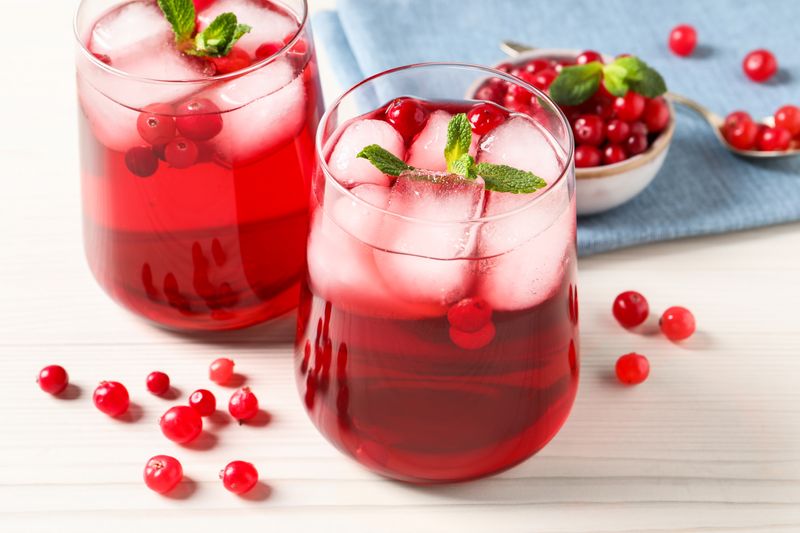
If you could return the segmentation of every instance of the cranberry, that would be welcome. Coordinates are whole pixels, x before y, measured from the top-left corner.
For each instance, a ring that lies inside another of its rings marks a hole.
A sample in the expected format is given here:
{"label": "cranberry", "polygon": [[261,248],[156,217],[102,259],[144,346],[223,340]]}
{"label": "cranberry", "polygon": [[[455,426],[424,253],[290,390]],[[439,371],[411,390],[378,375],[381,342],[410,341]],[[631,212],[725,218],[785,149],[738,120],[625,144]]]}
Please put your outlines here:
{"label": "cranberry", "polygon": [[235,494],[243,494],[253,489],[256,485],[258,481],[258,473],[254,465],[248,462],[242,461],[232,461],[220,472],[219,476],[227,490]]}
{"label": "cranberry", "polygon": [[509,74],[513,68],[511,64],[507,63],[503,63],[495,67],[497,71],[498,70],[507,74]]}
{"label": "cranberry", "polygon": [[140,113],[137,120],[137,128],[140,135],[143,140],[151,145],[162,145],[172,140],[175,135],[176,129],[175,120],[173,116],[174,111],[171,105],[167,104],[153,104],[146,107]]}
{"label": "cranberry", "polygon": [[675,55],[684,56],[691,55],[695,48],[697,43],[697,33],[694,27],[684,24],[682,24],[672,29],[669,36],[669,47]]}
{"label": "cranberry", "polygon": [[144,470],[144,481],[148,488],[160,494],[164,494],[169,492],[177,486],[183,478],[183,471],[181,463],[173,457],[164,455],[158,455],[149,459]]}
{"label": "cranberry", "polygon": [[56,365],[50,365],[43,368],[39,373],[37,378],[37,382],[42,391],[53,395],[57,395],[65,390],[68,384],[68,375],[66,371],[62,366]]}
{"label": "cranberry", "polygon": [[760,49],[751,52],[747,54],[743,62],[743,69],[746,75],[752,80],[759,83],[767,80],[775,74],[778,68],[777,60],[773,54],[767,50]]}
{"label": "cranberry", "polygon": [[756,143],[758,150],[763,151],[780,151],[787,150],[790,145],[792,136],[787,129],[778,127],[766,127],[759,130],[757,134]]}
{"label": "cranberry", "polygon": [[533,94],[529,90],[519,85],[510,85],[504,98],[504,106],[508,109],[518,112],[527,112],[530,108]]}
{"label": "cranberry", "polygon": [[727,126],[724,126],[722,130],[723,135],[729,144],[735,148],[741,150],[752,150],[755,146],[759,130],[759,125],[749,120],[747,121],[734,122]]}
{"label": "cranberry", "polygon": [[411,141],[416,134],[423,128],[428,116],[428,110],[418,101],[411,98],[397,98],[389,104],[385,111],[385,118],[403,137],[407,143]]}
{"label": "cranberry", "polygon": [[128,409],[130,403],[128,391],[122,383],[114,382],[102,381],[95,390],[93,396],[93,401],[95,405],[100,411],[109,416],[114,417],[124,414]]}
{"label": "cranberry", "polygon": [[618,380],[622,383],[629,385],[639,384],[645,381],[649,374],[650,367],[648,359],[643,355],[635,353],[629,353],[622,356],[617,360],[615,369]]}
{"label": "cranberry", "polygon": [[648,135],[648,131],[647,127],[645,123],[641,121],[636,121],[631,123],[630,124],[630,134],[633,135],[633,134],[646,136]]}
{"label": "cranberry", "polygon": [[598,146],[603,142],[605,135],[605,126],[603,121],[598,115],[582,115],[573,123],[573,130],[576,143]]}
{"label": "cranberry", "polygon": [[255,56],[256,60],[261,60],[265,59],[274,55],[282,49],[284,45],[283,43],[273,42],[262,43],[255,51]]}
{"label": "cranberry", "polygon": [[575,150],[575,166],[578,168],[583,168],[599,166],[602,160],[602,154],[596,146],[586,145],[578,145]]}
{"label": "cranberry", "polygon": [[619,118],[627,122],[632,122],[638,120],[644,112],[646,102],[644,97],[632,91],[628,91],[624,97],[617,97],[614,101],[614,109],[618,117]]}
{"label": "cranberry", "polygon": [[233,376],[235,363],[231,359],[225,358],[219,358],[212,362],[209,368],[209,376],[210,380],[220,385],[223,385],[229,381]]}
{"label": "cranberry", "polygon": [[172,167],[181,169],[191,167],[198,159],[199,153],[199,149],[196,143],[186,138],[178,137],[165,146],[164,151],[165,159]]}
{"label": "cranberry", "polygon": [[534,74],[550,67],[549,61],[542,59],[533,59],[526,64],[524,68],[526,72]]}
{"label": "cranberry", "polygon": [[259,406],[258,400],[255,394],[247,387],[243,387],[232,395],[229,401],[228,409],[233,418],[240,422],[252,419],[258,414]]}
{"label": "cranberry", "polygon": [[796,137],[800,136],[800,107],[792,105],[785,105],[776,111],[774,118],[776,127],[783,128],[790,132],[792,137]]}
{"label": "cranberry", "polygon": [[493,79],[484,84],[481,88],[479,88],[475,95],[475,99],[500,103],[505,95],[506,90],[504,82],[498,79]]}
{"label": "cranberry", "polygon": [[466,350],[476,350],[484,347],[490,343],[494,338],[496,333],[496,329],[493,322],[488,322],[482,328],[472,332],[465,331],[451,326],[449,329],[449,335],[452,342],[457,346]]}
{"label": "cranberry", "polygon": [[656,133],[663,131],[669,123],[670,119],[670,111],[668,105],[663,97],[659,97],[647,100],[642,118],[649,132]]}
{"label": "cranberry", "polygon": [[245,50],[235,47],[230,50],[229,55],[222,57],[213,57],[209,58],[216,68],[216,74],[229,74],[246,68],[252,64],[252,60],[249,54]]}
{"label": "cranberry", "polygon": [[176,125],[181,134],[190,139],[196,141],[204,141],[212,138],[219,134],[223,126],[223,120],[218,107],[210,100],[203,98],[187,100],[176,108]]}
{"label": "cranberry", "polygon": [[641,324],[645,321],[649,313],[649,306],[645,297],[637,291],[625,291],[617,296],[612,307],[612,312],[617,321],[625,328],[632,328]]}
{"label": "cranberry", "polygon": [[146,381],[147,390],[156,395],[163,395],[170,389],[170,379],[168,375],[159,371],[154,371],[147,376]]}
{"label": "cranberry", "polygon": [[737,125],[743,122],[753,122],[753,121],[749,113],[741,110],[737,110],[728,114],[725,118],[724,127],[729,127]]}
{"label": "cranberry", "polygon": [[636,133],[629,136],[625,143],[625,149],[628,156],[632,156],[640,154],[647,150],[648,146],[648,141],[646,135]]}
{"label": "cranberry", "polygon": [[198,12],[202,11],[214,3],[217,0],[193,0],[195,7],[196,11]]}
{"label": "cranberry", "polygon": [[202,419],[199,413],[194,409],[188,406],[176,406],[169,409],[161,418],[159,423],[163,434],[171,441],[182,444],[188,443],[197,438],[202,431],[203,427]]}
{"label": "cranberry", "polygon": [[591,99],[582,106],[587,114],[595,114],[606,120],[612,119],[614,115],[613,98],[609,98],[596,93]]}
{"label": "cranberry", "polygon": [[620,144],[626,141],[630,134],[631,129],[629,124],[619,119],[612,119],[605,125],[605,134],[610,143]]}
{"label": "cranberry", "polygon": [[216,410],[216,398],[210,391],[203,389],[199,389],[191,394],[188,402],[190,407],[197,411],[200,416],[204,417],[212,415]]}
{"label": "cranberry", "polygon": [[680,341],[688,338],[694,333],[696,326],[694,315],[688,309],[678,306],[673,306],[664,311],[659,321],[659,325],[661,330],[667,338],[673,341]]}
{"label": "cranberry", "polygon": [[502,109],[492,104],[484,103],[473,106],[467,114],[467,117],[470,123],[472,131],[477,135],[482,136],[501,124],[506,119],[506,114]]}
{"label": "cranberry", "polygon": [[479,330],[492,320],[492,310],[488,303],[481,298],[465,298],[451,307],[448,311],[447,318],[451,326],[465,332],[474,332]]}
{"label": "cranberry", "polygon": [[125,163],[129,171],[133,174],[139,177],[148,177],[154,174],[158,168],[158,158],[151,148],[142,146],[138,146],[129,149],[125,155]]}
{"label": "cranberry", "polygon": [[613,144],[609,144],[604,148],[603,153],[603,164],[608,165],[618,163],[627,159],[627,155],[624,149],[619,145]]}
{"label": "cranberry", "polygon": [[592,62],[603,62],[602,57],[598,52],[591,50],[586,50],[577,56],[575,63],[578,65],[583,65]]}
{"label": "cranberry", "polygon": [[558,76],[558,72],[553,68],[548,68],[541,71],[535,73],[532,85],[537,88],[541,90],[545,91],[549,88],[552,83]]}

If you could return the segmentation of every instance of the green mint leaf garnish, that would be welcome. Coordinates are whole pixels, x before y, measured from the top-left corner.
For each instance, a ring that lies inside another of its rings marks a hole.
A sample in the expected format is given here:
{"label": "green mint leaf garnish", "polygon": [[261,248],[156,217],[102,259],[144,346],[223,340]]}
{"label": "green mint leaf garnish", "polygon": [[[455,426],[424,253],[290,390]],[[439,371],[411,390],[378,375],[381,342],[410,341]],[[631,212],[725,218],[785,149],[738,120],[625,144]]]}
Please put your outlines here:
{"label": "green mint leaf garnish", "polygon": [[470,154],[463,154],[460,158],[453,162],[449,171],[469,179],[475,179],[477,176],[475,170],[475,160]]}
{"label": "green mint leaf garnish", "polygon": [[468,154],[472,139],[472,130],[468,119],[466,113],[459,113],[452,117],[448,124],[447,137],[447,141],[444,153],[448,172],[455,172],[452,166],[466,154]]}
{"label": "green mint leaf garnish", "polygon": [[195,39],[194,48],[186,51],[192,55],[218,57],[224,57],[228,54],[238,39],[251,30],[250,26],[238,24],[236,15],[232,13],[223,13],[216,17],[206,29],[196,35]]}
{"label": "green mint leaf garnish", "polygon": [[399,176],[403,171],[414,170],[413,168],[394,155],[377,144],[373,144],[362,149],[357,155],[357,157],[367,159],[377,168],[386,175],[395,176]]}
{"label": "green mint leaf garnish", "polygon": [[549,89],[551,97],[560,105],[578,105],[589,99],[598,90],[603,70],[602,63],[594,61],[586,64],[567,67],[563,68],[558,77],[554,80]]}
{"label": "green mint leaf garnish", "polygon": [[628,73],[625,68],[615,63],[611,63],[603,68],[603,83],[610,94],[620,97],[625,95],[629,89],[629,85],[626,77]]}
{"label": "green mint leaf garnish", "polygon": [[525,171],[505,165],[499,165],[487,163],[478,163],[475,169],[478,175],[483,178],[487,189],[498,192],[503,192],[519,194],[531,193],[546,186],[546,182],[542,179],[530,172]]}
{"label": "green mint leaf garnish", "polygon": [[627,73],[625,78],[630,89],[648,98],[653,98],[661,95],[667,91],[667,86],[662,76],[654,69],[638,58],[633,56],[619,58],[611,65],[616,65],[624,69]]}
{"label": "green mint leaf garnish", "polygon": [[175,35],[175,41],[180,44],[190,39],[194,35],[196,20],[196,14],[193,0],[158,0],[158,5],[167,20],[171,25]]}

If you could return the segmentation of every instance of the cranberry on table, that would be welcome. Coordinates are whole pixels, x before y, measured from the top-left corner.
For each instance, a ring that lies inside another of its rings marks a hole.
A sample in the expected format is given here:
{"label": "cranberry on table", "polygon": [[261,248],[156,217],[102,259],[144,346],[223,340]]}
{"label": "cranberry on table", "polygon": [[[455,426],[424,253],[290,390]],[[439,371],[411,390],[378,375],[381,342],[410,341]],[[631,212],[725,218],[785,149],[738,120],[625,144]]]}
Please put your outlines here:
{"label": "cranberry on table", "polygon": [[617,361],[615,367],[615,371],[618,379],[621,383],[629,385],[639,384],[645,381],[649,375],[650,367],[648,359],[643,355],[636,353],[629,353],[620,357]]}
{"label": "cranberry on table", "polygon": [[619,118],[627,122],[632,122],[638,120],[642,115],[644,111],[646,102],[644,97],[633,91],[628,91],[624,97],[617,97],[614,101],[614,110]]}
{"label": "cranberry on table", "polygon": [[629,136],[624,145],[627,154],[631,156],[640,154],[646,151],[648,147],[648,141],[646,135],[639,133],[634,133]]}
{"label": "cranberry on table", "polygon": [[624,161],[628,157],[626,152],[620,145],[612,144],[608,144],[603,150],[603,162],[605,165],[609,165],[617,163]]}
{"label": "cranberry on table", "polygon": [[742,64],[745,74],[753,81],[761,83],[768,80],[777,72],[778,66],[776,58],[770,51],[763,49],[759,49],[751,52],[746,55]]}
{"label": "cranberry on table", "polygon": [[612,119],[606,123],[605,130],[605,134],[610,143],[621,144],[628,138],[631,132],[631,128],[629,124],[619,119]]}
{"label": "cranberry on table", "polygon": [[228,409],[232,417],[241,423],[241,422],[249,420],[253,418],[258,414],[259,408],[259,403],[255,394],[251,391],[249,387],[243,387],[232,395],[229,401]]}
{"label": "cranberry on table", "polygon": [[663,131],[669,123],[670,119],[670,112],[669,107],[666,101],[662,96],[646,100],[645,110],[643,111],[642,119],[650,133],[657,133]]}
{"label": "cranberry on table", "polygon": [[154,151],[150,147],[138,146],[129,149],[124,156],[126,166],[131,173],[138,177],[145,178],[153,175],[158,168],[159,161]]}
{"label": "cranberry on table", "polygon": [[573,131],[576,143],[598,146],[602,143],[605,137],[605,125],[602,119],[596,115],[580,115],[573,125]]}
{"label": "cranberry on table", "polygon": [[227,56],[221,57],[213,57],[209,58],[215,66],[217,75],[220,75],[232,73],[246,68],[252,64],[252,60],[249,54],[244,50],[237,47],[233,47]]}
{"label": "cranberry on table", "polygon": [[205,141],[211,139],[220,133],[223,127],[223,121],[219,107],[210,100],[205,98],[191,99],[179,105],[176,109],[176,125],[179,132],[187,138],[196,141]]}
{"label": "cranberry on table", "polygon": [[159,422],[163,435],[172,441],[181,444],[189,443],[198,437],[202,431],[203,425],[201,416],[196,410],[188,406],[176,406],[169,409],[161,418]]}
{"label": "cranberry on table", "polygon": [[467,114],[467,118],[470,123],[472,131],[477,135],[484,135],[502,123],[506,117],[506,113],[494,104],[484,103],[473,106]]}
{"label": "cranberry on table", "polygon": [[103,381],[98,385],[93,394],[93,402],[97,409],[109,416],[114,417],[120,416],[128,410],[130,403],[129,398],[129,394],[125,386],[118,382]]}
{"label": "cranberry on table", "polygon": [[575,63],[578,65],[583,65],[594,61],[603,62],[601,54],[593,50],[586,50],[577,56]]}
{"label": "cranberry on table", "polygon": [[40,370],[37,378],[37,382],[41,390],[52,395],[57,395],[64,391],[68,385],[68,375],[65,369],[59,365],[49,365]]}
{"label": "cranberry on table", "polygon": [[233,376],[235,363],[231,359],[225,358],[219,358],[212,362],[209,368],[209,376],[210,380],[220,385],[226,384]]}
{"label": "cranberry on table", "polygon": [[178,137],[166,145],[164,149],[164,154],[166,162],[171,166],[175,168],[182,169],[192,166],[198,159],[200,151],[196,143],[186,138]]}
{"label": "cranberry on table", "polygon": [[204,389],[195,390],[190,396],[188,402],[190,407],[194,409],[202,417],[206,417],[212,415],[216,410],[216,399],[212,392]]}
{"label": "cranberry on table", "polygon": [[790,145],[792,137],[790,133],[787,129],[778,127],[762,127],[757,134],[756,143],[758,150],[763,151],[780,151],[787,150]]}
{"label": "cranberry on table", "polygon": [[146,379],[147,390],[156,395],[163,395],[170,389],[170,379],[168,375],[163,372],[155,371],[149,374]]}
{"label": "cranberry on table", "polygon": [[466,298],[451,306],[447,313],[447,319],[451,326],[466,332],[474,332],[479,330],[492,320],[492,310],[488,303],[481,298]]}
{"label": "cranberry on table", "polygon": [[149,459],[144,470],[144,481],[148,488],[160,494],[166,494],[175,488],[183,478],[183,471],[181,463],[173,457],[165,455],[158,455]]}
{"label": "cranberry on table", "polygon": [[643,323],[647,318],[649,314],[649,304],[645,297],[640,293],[636,291],[626,291],[619,294],[615,299],[612,306],[612,312],[617,321],[625,328],[633,328]]}
{"label": "cranberry on table", "polygon": [[596,146],[586,145],[578,145],[575,150],[575,166],[578,168],[585,168],[599,166],[603,159],[601,151]]}
{"label": "cranberry on table", "polygon": [[659,325],[662,332],[667,338],[673,341],[679,341],[687,339],[694,333],[696,326],[694,315],[688,309],[678,306],[673,306],[664,311],[659,321]]}
{"label": "cranberry on table", "polygon": [[775,126],[786,129],[790,133],[792,137],[796,137],[800,136],[800,107],[792,105],[785,105],[777,110],[774,116]]}
{"label": "cranberry on table", "polygon": [[219,476],[227,490],[235,494],[243,494],[248,492],[254,488],[258,482],[258,472],[253,464],[245,461],[232,461],[220,472]]}
{"label": "cranberry on table", "polygon": [[675,55],[684,56],[689,56],[695,49],[697,42],[697,32],[693,26],[686,24],[681,24],[672,29],[669,36],[669,47]]}
{"label": "cranberry on table", "polygon": [[176,131],[176,127],[173,107],[168,104],[153,104],[144,108],[139,114],[137,121],[137,129],[142,139],[151,145],[160,145],[165,144],[174,138]]}
{"label": "cranberry on table", "polygon": [[385,120],[393,126],[401,135],[407,143],[411,141],[416,134],[421,130],[428,118],[428,110],[417,100],[410,98],[397,98],[389,104],[385,111]]}

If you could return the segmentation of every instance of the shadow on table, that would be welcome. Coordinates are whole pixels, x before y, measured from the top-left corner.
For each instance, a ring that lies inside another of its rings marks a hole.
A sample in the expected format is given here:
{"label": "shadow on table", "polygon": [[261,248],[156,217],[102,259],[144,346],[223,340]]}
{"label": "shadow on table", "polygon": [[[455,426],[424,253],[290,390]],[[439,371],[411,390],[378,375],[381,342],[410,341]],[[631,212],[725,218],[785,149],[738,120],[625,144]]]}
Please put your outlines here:
{"label": "shadow on table", "polygon": [[[296,331],[296,312],[292,311],[266,323],[239,330],[225,331],[195,332],[163,330],[168,334],[187,342],[214,346],[224,349],[235,349],[243,346],[254,345],[265,346],[263,345],[294,343]],[[235,383],[226,384],[226,386],[239,387],[244,384],[244,377],[237,374],[233,377],[239,380]]]}

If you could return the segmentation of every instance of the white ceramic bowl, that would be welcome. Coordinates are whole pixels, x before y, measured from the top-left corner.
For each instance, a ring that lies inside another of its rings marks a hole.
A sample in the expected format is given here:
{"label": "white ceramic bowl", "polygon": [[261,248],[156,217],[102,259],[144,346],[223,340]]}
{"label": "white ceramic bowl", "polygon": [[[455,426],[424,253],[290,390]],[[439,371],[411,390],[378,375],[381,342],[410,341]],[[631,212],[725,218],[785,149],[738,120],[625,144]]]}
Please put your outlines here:
{"label": "white ceramic bowl", "polygon": [[[619,163],[603,166],[576,169],[577,193],[577,215],[589,215],[604,212],[626,203],[645,189],[654,178],[662,166],[675,130],[675,111],[671,102],[667,101],[670,111],[670,121],[666,129],[660,133],[651,146],[644,152]],[[582,51],[566,49],[548,49],[542,48],[524,52],[497,65],[504,64],[520,65],[537,58],[576,58]],[[603,55],[606,62],[614,61],[612,57]]]}

